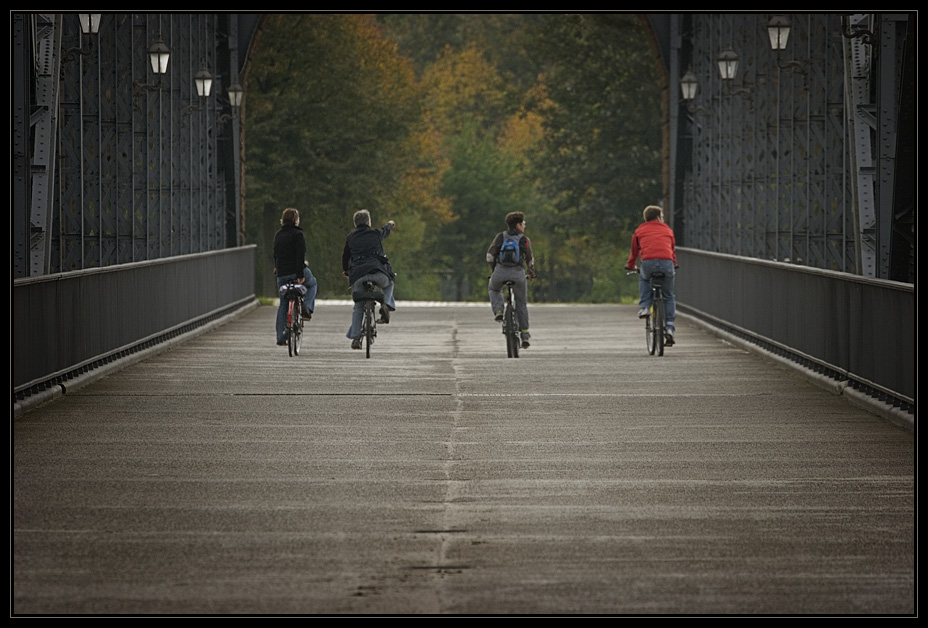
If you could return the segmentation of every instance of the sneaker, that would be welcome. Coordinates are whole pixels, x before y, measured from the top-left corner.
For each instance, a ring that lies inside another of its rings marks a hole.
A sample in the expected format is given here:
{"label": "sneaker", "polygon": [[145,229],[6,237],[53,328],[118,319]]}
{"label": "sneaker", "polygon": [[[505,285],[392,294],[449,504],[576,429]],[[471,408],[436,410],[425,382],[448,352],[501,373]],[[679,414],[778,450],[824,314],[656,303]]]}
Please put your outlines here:
{"label": "sneaker", "polygon": [[501,323],[503,320],[503,316],[504,316],[502,311],[499,311],[494,314],[495,321]]}
{"label": "sneaker", "polygon": [[379,311],[380,315],[376,322],[379,324],[388,324],[390,320],[390,312],[388,306],[382,306]]}
{"label": "sneaker", "polygon": [[528,332],[521,332],[521,345],[523,349],[529,348],[530,344],[530,340],[531,336]]}
{"label": "sneaker", "polygon": [[640,308],[638,312],[638,318],[643,319],[643,318],[647,318],[651,315],[649,309],[644,308]]}
{"label": "sneaker", "polygon": [[307,306],[303,305],[302,308],[302,316],[305,321],[309,321],[312,317],[313,312]]}
{"label": "sneaker", "polygon": [[674,339],[674,333],[671,331],[666,331],[665,334],[665,346],[672,346],[675,344]]}
{"label": "sneaker", "polygon": [[362,342],[360,337],[359,337],[352,340],[351,347],[354,350],[360,350],[362,347]]}
{"label": "sneaker", "polygon": [[277,346],[285,346],[288,344],[287,340],[279,340],[276,342]]}

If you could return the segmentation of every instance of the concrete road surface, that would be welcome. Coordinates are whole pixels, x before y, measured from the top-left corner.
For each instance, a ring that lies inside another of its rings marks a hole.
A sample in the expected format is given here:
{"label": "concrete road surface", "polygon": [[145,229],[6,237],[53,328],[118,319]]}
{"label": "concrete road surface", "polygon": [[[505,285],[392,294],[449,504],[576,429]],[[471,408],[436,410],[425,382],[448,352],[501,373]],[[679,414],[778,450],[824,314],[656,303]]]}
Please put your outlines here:
{"label": "concrete road surface", "polygon": [[663,358],[649,357],[634,306],[531,306],[533,345],[518,359],[506,359],[503,338],[487,307],[401,305],[380,332],[370,360],[348,346],[349,304],[322,302],[309,325],[303,355],[293,359],[273,341],[274,307],[261,306],[211,331],[27,412],[12,424],[12,614],[217,615],[603,615],[912,615],[916,614],[915,435],[793,372],[719,339],[681,316],[677,343]]}

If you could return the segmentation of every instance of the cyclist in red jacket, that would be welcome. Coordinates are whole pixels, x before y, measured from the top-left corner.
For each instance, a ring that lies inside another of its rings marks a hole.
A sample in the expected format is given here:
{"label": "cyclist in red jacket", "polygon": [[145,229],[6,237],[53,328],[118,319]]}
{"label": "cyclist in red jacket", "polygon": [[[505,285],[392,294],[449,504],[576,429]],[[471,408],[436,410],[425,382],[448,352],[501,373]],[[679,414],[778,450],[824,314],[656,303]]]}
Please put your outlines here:
{"label": "cyclist in red jacket", "polygon": [[[661,207],[650,205],[643,210],[644,222],[636,230],[632,238],[630,254],[626,265],[627,270],[639,270],[639,318],[647,318],[652,302],[651,273],[660,272],[664,274],[663,290],[666,302],[667,346],[674,344],[675,297],[674,292],[675,271],[678,266],[675,251],[675,239],[673,231],[663,220],[663,213]],[[641,263],[636,268],[636,263],[640,257]]]}

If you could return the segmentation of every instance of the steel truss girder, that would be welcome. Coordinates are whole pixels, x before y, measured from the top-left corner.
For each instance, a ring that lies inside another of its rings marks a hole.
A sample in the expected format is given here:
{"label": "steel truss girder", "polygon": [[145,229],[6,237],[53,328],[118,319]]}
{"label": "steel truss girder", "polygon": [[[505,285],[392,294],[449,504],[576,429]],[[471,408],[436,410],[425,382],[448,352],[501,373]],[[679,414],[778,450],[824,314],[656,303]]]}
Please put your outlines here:
{"label": "steel truss girder", "polygon": [[[901,268],[894,270],[894,257],[909,258],[914,266],[914,201],[911,197],[907,199],[900,186],[910,185],[914,190],[914,180],[908,180],[907,170],[913,170],[914,154],[904,152],[908,141],[902,128],[905,112],[914,100],[904,93],[904,73],[909,70],[903,66],[916,56],[906,57],[906,48],[914,45],[914,41],[908,41],[908,14],[881,14],[878,25],[877,44],[879,48],[876,106],[879,124],[876,136],[879,148],[878,175],[878,221],[879,243],[878,247],[879,279],[901,279],[907,269]],[[905,280],[914,282],[914,268]],[[896,239],[898,234],[905,234],[909,238]]]}
{"label": "steel truss girder", "polygon": [[[858,250],[860,274],[870,277],[878,276],[878,243],[876,189],[877,180],[872,139],[873,133],[877,127],[876,114],[871,96],[871,83],[870,76],[872,47],[859,38],[846,38],[844,42],[847,78],[848,124],[852,143],[851,173],[855,200],[855,223],[858,240]],[[869,17],[865,15],[854,15],[848,19],[852,28],[866,21],[865,27],[869,28]]]}
{"label": "steel truss girder", "polygon": [[[55,130],[59,113],[57,107],[57,80],[60,64],[59,52],[60,44],[59,16],[52,14],[37,14],[26,17],[31,22],[24,27],[33,43],[34,100],[28,114],[27,124],[33,139],[29,155],[30,181],[29,185],[28,260],[23,266],[14,265],[14,271],[32,275],[45,273],[51,248],[52,200],[52,184],[55,174],[56,155]],[[20,256],[26,257],[24,250],[19,250]],[[21,41],[24,50],[30,49]]]}
{"label": "steel truss girder", "polygon": [[[227,221],[236,216],[236,208],[228,208],[227,180],[237,174],[220,164],[219,139],[229,118],[228,105],[217,98],[234,77],[220,74],[218,58],[221,46],[217,14],[104,14],[98,36],[82,36],[76,14],[35,14],[23,17],[23,39],[34,40],[31,79],[36,101],[30,104],[33,145],[21,149],[29,154],[31,183],[19,186],[29,206],[29,246],[18,232],[14,242],[21,261],[14,263],[14,278],[99,267],[227,247]],[[160,83],[150,74],[146,49],[159,34],[172,51],[169,72]],[[197,97],[192,78],[204,62],[215,77],[211,99]],[[31,50],[26,43],[18,44],[16,50]],[[25,123],[14,120],[14,128],[25,128]]]}
{"label": "steel truss girder", "polygon": [[[691,48],[680,48],[687,57],[680,65],[696,74],[699,85],[696,99],[683,108],[692,157],[685,179],[682,241],[695,248],[798,263],[847,272],[859,273],[853,191],[845,171],[850,148],[846,126],[844,84],[844,54],[840,15],[817,14],[791,15],[792,27],[788,50],[775,53],[766,40],[766,14],[692,14],[687,18],[691,27],[681,32]],[[719,53],[730,45],[741,59],[737,78],[729,84],[721,80],[715,60]]]}

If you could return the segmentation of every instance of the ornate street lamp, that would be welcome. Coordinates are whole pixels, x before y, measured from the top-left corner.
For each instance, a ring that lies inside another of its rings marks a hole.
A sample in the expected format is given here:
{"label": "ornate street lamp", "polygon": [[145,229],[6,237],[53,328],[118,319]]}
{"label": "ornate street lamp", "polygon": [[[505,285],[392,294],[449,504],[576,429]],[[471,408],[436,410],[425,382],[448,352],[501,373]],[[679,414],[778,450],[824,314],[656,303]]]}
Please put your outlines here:
{"label": "ornate street lamp", "polygon": [[91,34],[97,34],[100,24],[101,14],[96,14],[80,13],[79,18],[82,33],[86,35]]}
{"label": "ornate street lamp", "polygon": [[204,64],[194,77],[197,92],[200,97],[207,97],[210,95],[213,78]]}
{"label": "ornate street lamp", "polygon": [[737,73],[739,59],[737,55],[730,47],[719,54],[718,59],[717,58],[720,73],[723,80],[733,80]]}
{"label": "ornate street lamp", "polygon": [[785,15],[775,15],[768,21],[767,26],[768,34],[772,50],[777,51],[786,49],[790,30],[790,21]]}
{"label": "ornate street lamp", "polygon": [[233,108],[238,109],[242,103],[244,91],[240,84],[236,81],[227,89],[230,103]]}
{"label": "ornate street lamp", "polygon": [[696,77],[689,69],[681,79],[680,83],[682,95],[682,98],[686,101],[690,101],[695,97],[698,84]]}
{"label": "ornate street lamp", "polygon": [[159,36],[149,49],[148,53],[152,70],[155,74],[160,76],[166,74],[171,52],[164,43],[161,37]]}
{"label": "ornate street lamp", "polygon": [[148,84],[140,82],[134,83],[134,97],[136,110],[141,111],[140,101],[144,93],[161,91],[162,85],[162,81],[164,74],[166,74],[171,53],[159,35],[148,50],[149,59],[152,71],[158,76],[158,82],[154,84]]}

